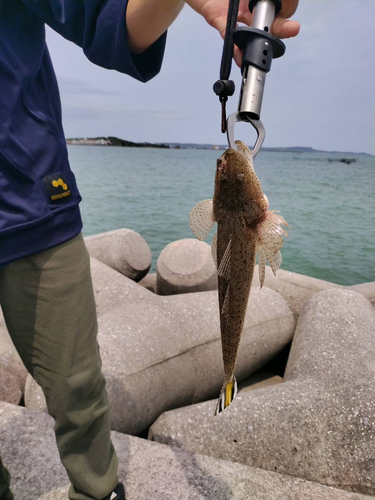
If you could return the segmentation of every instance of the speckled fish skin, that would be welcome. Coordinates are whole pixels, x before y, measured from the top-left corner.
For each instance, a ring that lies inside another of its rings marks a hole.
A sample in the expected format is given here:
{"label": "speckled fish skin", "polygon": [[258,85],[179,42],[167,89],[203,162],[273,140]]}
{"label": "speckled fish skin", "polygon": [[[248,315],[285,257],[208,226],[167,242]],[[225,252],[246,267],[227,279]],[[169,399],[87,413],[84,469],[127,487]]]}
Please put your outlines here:
{"label": "speckled fish skin", "polygon": [[215,183],[215,190],[213,202],[213,215],[218,224],[217,241],[217,260],[219,268],[229,244],[231,249],[229,266],[223,277],[219,270],[218,285],[222,347],[225,377],[223,389],[232,378],[236,362],[250,291],[256,258],[258,237],[256,229],[258,224],[266,217],[268,203],[264,195],[258,178],[248,159],[240,153],[230,148],[218,159]]}
{"label": "speckled fish skin", "polygon": [[252,163],[252,153],[242,141],[236,141],[238,151],[228,148],[218,160],[215,181],[215,191],[213,200],[206,199],[198,203],[192,210],[190,216],[190,226],[197,239],[202,240],[206,238],[217,221],[218,229],[212,241],[212,256],[217,266],[221,332],[224,367],[224,384],[216,407],[215,414],[221,413],[232,401],[236,395],[237,387],[234,372],[257,255],[259,259],[259,280],[262,288],[265,279],[266,263],[268,261],[275,275],[282,261],[280,250],[283,244],[283,237],[288,235],[282,225],[288,225],[281,215],[272,210],[268,210],[268,201],[263,192]]}

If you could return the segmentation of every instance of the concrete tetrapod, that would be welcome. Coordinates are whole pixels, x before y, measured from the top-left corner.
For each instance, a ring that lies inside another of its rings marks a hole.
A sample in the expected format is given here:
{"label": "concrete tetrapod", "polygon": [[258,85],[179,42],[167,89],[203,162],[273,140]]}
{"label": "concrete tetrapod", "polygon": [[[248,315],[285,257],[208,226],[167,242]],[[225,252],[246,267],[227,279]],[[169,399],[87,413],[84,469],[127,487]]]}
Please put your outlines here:
{"label": "concrete tetrapod", "polygon": [[[297,320],[304,304],[311,296],[318,292],[329,289],[338,288],[343,288],[341,285],[304,275],[281,269],[277,271],[276,277],[269,266],[266,266],[266,277],[265,282],[267,287],[277,291],[286,301]],[[259,277],[258,266],[256,266],[252,286],[259,288]]]}
{"label": "concrete tetrapod", "polygon": [[[365,500],[369,498],[355,493],[350,493],[302,480],[274,473],[200,455],[195,455],[160,444],[114,432],[112,438],[119,460],[119,479],[124,483],[127,500],[310,500]],[[0,402],[0,439],[2,451],[2,459],[12,475],[12,490],[17,500],[66,500],[69,480],[59,459],[53,429],[53,419],[46,415],[16,406]]]}
{"label": "concrete tetrapod", "polygon": [[373,495],[375,491],[375,314],[367,298],[345,289],[323,291],[316,294],[305,304],[295,333],[283,383],[254,391],[242,391],[234,402],[219,417],[213,417],[215,401],[208,402],[164,413],[151,427],[149,437],[157,441],[180,447],[188,451],[204,454],[290,475],[349,490]]}
{"label": "concrete tetrapod", "polygon": [[12,342],[6,327],[2,313],[0,308],[0,401],[4,401],[15,404],[19,404],[23,395],[25,383],[27,375],[27,371],[22,362]]}
{"label": "concrete tetrapod", "polygon": [[374,282],[370,282],[349,286],[348,285],[347,289],[360,293],[366,297],[370,302],[373,306],[375,309],[375,280]]}
{"label": "concrete tetrapod", "polygon": [[[218,395],[223,381],[223,369],[219,323],[217,291],[162,297],[156,296],[143,289],[158,301],[129,303],[99,316],[99,332],[98,339],[111,407],[112,429],[131,434],[139,434],[152,424],[159,415],[168,410],[198,402]],[[292,340],[295,323],[292,313],[280,295],[271,290],[265,288],[260,291],[253,291],[249,303],[240,349],[236,373],[239,382],[257,370],[279,352]],[[30,408],[40,408],[37,397],[26,393],[26,405]],[[30,385],[34,391],[35,383]]]}
{"label": "concrete tetrapod", "polygon": [[98,317],[111,311],[119,308],[124,305],[132,303],[141,303],[146,304],[150,302],[158,301],[158,297],[150,291],[106,265],[91,257],[91,272]]}
{"label": "concrete tetrapod", "polygon": [[138,284],[144,287],[148,290],[154,293],[156,293],[157,281],[157,274],[155,273],[150,273],[145,276]]}
{"label": "concrete tetrapod", "polygon": [[190,238],[176,241],[167,245],[160,254],[157,263],[157,294],[162,295],[169,295],[212,290],[216,290],[218,286],[216,268],[211,255],[211,247],[205,242]]}
{"label": "concrete tetrapod", "polygon": [[91,256],[111,267],[131,279],[137,281],[141,280],[147,273],[150,268],[152,259],[151,251],[145,239],[138,233],[130,229],[123,228],[91,236],[85,238],[86,245]]}
{"label": "concrete tetrapod", "polygon": [[[297,320],[301,312],[303,305],[311,296],[320,291],[331,289],[345,289],[357,292],[365,296],[372,304],[375,308],[375,282],[364,283],[345,287],[341,285],[297,273],[281,269],[277,270],[277,276],[274,275],[270,267],[266,266],[266,286],[276,291],[286,300]],[[258,266],[256,266],[252,286],[259,288],[259,283]]]}

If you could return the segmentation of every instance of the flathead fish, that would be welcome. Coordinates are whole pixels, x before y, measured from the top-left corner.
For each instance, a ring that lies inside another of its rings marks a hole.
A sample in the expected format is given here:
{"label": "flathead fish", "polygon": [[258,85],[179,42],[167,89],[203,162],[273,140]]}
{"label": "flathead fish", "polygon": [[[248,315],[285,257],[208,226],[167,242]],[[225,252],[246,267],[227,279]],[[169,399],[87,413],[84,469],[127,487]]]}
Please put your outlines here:
{"label": "flathead fish", "polygon": [[190,215],[190,225],[193,232],[199,240],[205,239],[217,221],[218,226],[212,242],[212,255],[218,271],[218,289],[222,350],[224,366],[224,384],[216,407],[215,414],[221,413],[233,400],[237,392],[237,384],[234,373],[256,260],[258,254],[260,286],[264,284],[266,263],[268,261],[275,275],[282,261],[280,250],[283,244],[283,237],[288,235],[282,225],[289,226],[277,212],[268,209],[269,205],[267,198],[263,193],[260,182],[254,170],[251,152],[245,144],[240,141],[236,141],[238,152],[231,148],[227,149],[217,161],[214,196],[213,200],[203,200],[194,207]]}

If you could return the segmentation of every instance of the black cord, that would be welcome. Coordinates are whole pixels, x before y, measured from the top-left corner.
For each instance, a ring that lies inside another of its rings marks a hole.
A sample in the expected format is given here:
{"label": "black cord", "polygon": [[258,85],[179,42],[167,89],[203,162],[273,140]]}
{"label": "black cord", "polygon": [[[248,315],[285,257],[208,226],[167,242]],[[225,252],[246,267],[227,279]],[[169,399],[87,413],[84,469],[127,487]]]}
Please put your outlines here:
{"label": "black cord", "polygon": [[234,47],[233,36],[233,30],[236,28],[238,15],[239,5],[239,0],[229,0],[228,14],[227,19],[226,29],[223,48],[220,71],[220,80],[228,80],[230,75],[232,63]]}
{"label": "black cord", "polygon": [[220,80],[216,81],[213,87],[214,92],[218,95],[222,108],[222,112],[221,129],[224,134],[226,131],[226,102],[229,96],[233,96],[235,89],[235,85],[233,81],[229,79],[231,70],[234,48],[233,35],[233,31],[236,27],[237,23],[239,4],[239,0],[229,0],[227,20],[220,70]]}

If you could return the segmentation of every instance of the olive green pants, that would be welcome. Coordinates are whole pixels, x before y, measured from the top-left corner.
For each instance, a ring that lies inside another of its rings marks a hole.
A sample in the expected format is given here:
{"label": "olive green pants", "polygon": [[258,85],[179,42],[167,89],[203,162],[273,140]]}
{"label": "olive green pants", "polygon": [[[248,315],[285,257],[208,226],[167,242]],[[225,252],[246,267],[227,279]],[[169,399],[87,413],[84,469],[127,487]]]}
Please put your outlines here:
{"label": "olive green pants", "polygon": [[[58,450],[72,484],[69,493],[70,500],[102,499],[117,486],[117,459],[110,437],[110,413],[97,342],[97,326],[96,309],[91,278],[89,256],[81,234],[67,242],[42,252],[13,262],[0,270],[0,302],[9,333],[27,369],[42,388],[45,394],[49,413],[55,420],[55,431]],[[12,496],[8,491],[10,478],[0,459],[0,499],[12,500]]]}

